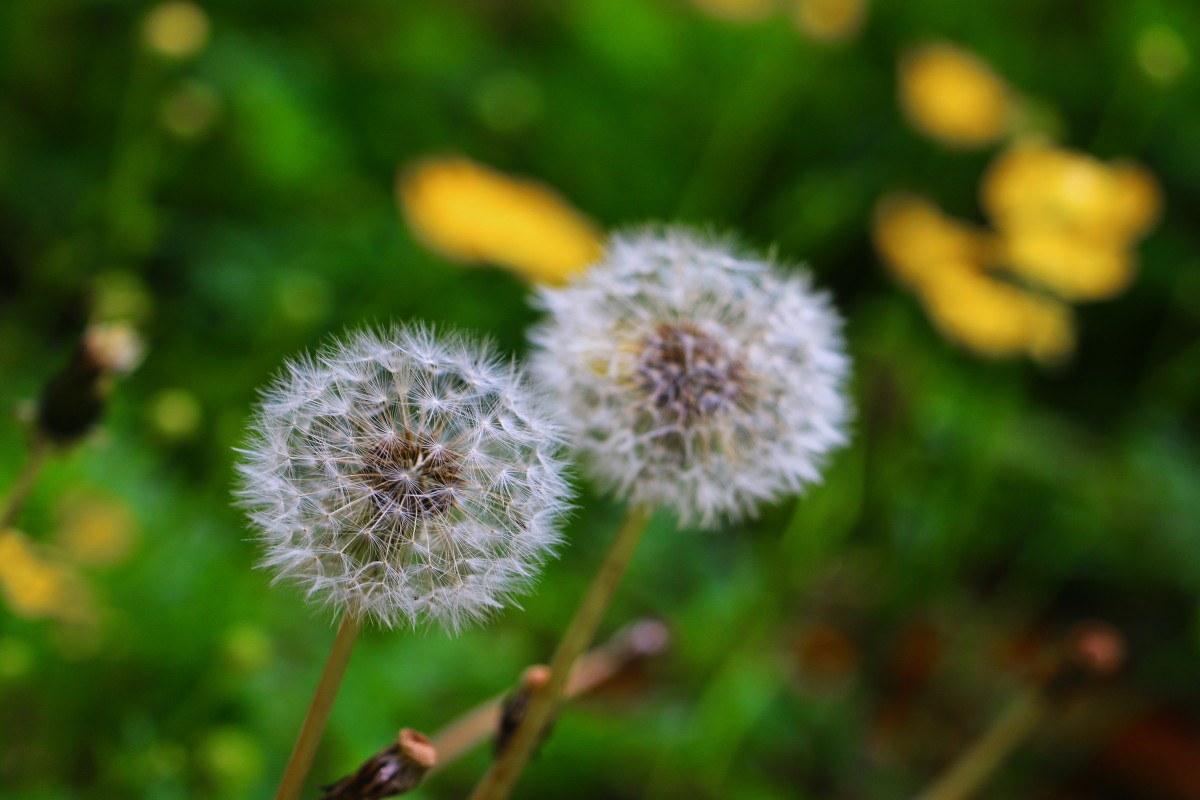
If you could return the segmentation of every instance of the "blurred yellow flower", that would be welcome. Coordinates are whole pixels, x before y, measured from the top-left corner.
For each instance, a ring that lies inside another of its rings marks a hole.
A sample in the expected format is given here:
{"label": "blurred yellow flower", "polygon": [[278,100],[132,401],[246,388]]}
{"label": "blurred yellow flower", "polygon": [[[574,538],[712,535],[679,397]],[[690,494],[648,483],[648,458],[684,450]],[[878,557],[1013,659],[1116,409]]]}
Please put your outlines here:
{"label": "blurred yellow flower", "polygon": [[873,232],[876,247],[895,276],[915,290],[930,318],[944,336],[979,354],[991,357],[1027,356],[1048,363],[1064,359],[1074,348],[1074,332],[1071,314],[1065,305],[998,280],[987,271],[996,254],[997,242],[991,234],[944,216],[938,208],[924,199],[902,193],[883,197],[875,212]]}
{"label": "blurred yellow flower", "polygon": [[1133,278],[1136,259],[1131,252],[1133,244],[1151,227],[1159,214],[1160,196],[1154,177],[1140,166],[1124,162],[1105,164],[1087,155],[1038,142],[1018,144],[998,156],[984,177],[981,189],[982,203],[1002,238],[1000,260],[1007,268],[1067,299],[1079,301],[1106,299],[1124,290]]}
{"label": "blurred yellow flower", "polygon": [[203,418],[203,408],[195,395],[183,388],[174,387],[162,389],[153,396],[149,404],[149,414],[150,420],[156,430],[169,439],[185,439],[195,434],[201,425]]}
{"label": "blurred yellow flower", "polygon": [[1011,93],[1006,83],[993,72],[988,65],[972,53],[945,42],[934,42],[910,52],[901,60],[899,71],[899,88],[901,104],[913,125],[931,137],[951,146],[970,147],[985,145],[998,140],[1008,130],[1012,107]]}
{"label": "blurred yellow flower", "polygon": [[194,56],[202,50],[207,42],[210,30],[208,17],[202,8],[189,0],[169,0],[154,7],[145,18],[142,31],[145,44],[153,51],[166,57],[182,59]]}
{"label": "blurred yellow flower", "polygon": [[1046,288],[1063,298],[1075,301],[1099,300],[1115,296],[1127,288],[1134,275],[1134,258],[1131,253],[1110,241],[1072,234],[1049,227],[1031,227],[1015,231],[1001,238],[1000,261],[1025,278]]}
{"label": "blurred yellow flower", "polygon": [[945,336],[982,355],[996,357],[1027,355],[1045,364],[1060,361],[1070,354],[1075,344],[1074,327],[1070,309],[1062,303],[1036,295],[993,278],[968,262],[948,261],[942,264],[940,278],[928,282],[922,287],[921,298],[930,318]]}
{"label": "blurred yellow flower", "polygon": [[763,19],[775,9],[776,0],[692,0],[696,7],[712,16],[722,19],[735,22],[748,22]]}
{"label": "blurred yellow flower", "polygon": [[120,500],[91,494],[66,497],[61,504],[61,519],[57,537],[65,556],[74,563],[87,566],[109,566],[125,558],[131,551],[136,538],[135,520],[129,507]]}
{"label": "blurred yellow flower", "polygon": [[467,262],[487,262],[503,266],[534,282],[556,284],[596,260],[603,250],[597,229],[549,188],[538,183],[510,177],[463,158],[432,158],[423,160],[399,175],[397,189],[401,209],[413,233],[431,248],[448,257]]}
{"label": "blurred yellow flower", "polygon": [[199,139],[209,132],[219,119],[222,107],[221,98],[213,86],[205,82],[193,79],[185,81],[170,89],[164,97],[159,108],[159,120],[166,130],[176,138],[187,141]]}
{"label": "blurred yellow flower", "polygon": [[19,532],[12,529],[0,532],[0,592],[14,614],[28,618],[52,618],[73,622],[89,622],[93,612],[82,579],[68,567],[50,559]]}
{"label": "blurred yellow flower", "polygon": [[867,0],[791,0],[791,12],[794,23],[800,31],[810,38],[818,41],[834,43],[849,40],[857,34],[865,21],[867,9]]}
{"label": "blurred yellow flower", "polygon": [[1161,83],[1169,83],[1178,79],[1187,69],[1190,63],[1190,52],[1186,41],[1179,33],[1169,26],[1161,24],[1153,24],[1144,29],[1137,39],[1136,48],[1137,61],[1148,77]]}
{"label": "blurred yellow flower", "polygon": [[931,279],[936,280],[941,274],[941,265],[946,262],[980,262],[988,245],[988,237],[984,232],[944,216],[936,206],[921,198],[912,195],[896,193],[884,197],[876,207],[872,232],[876,247],[895,276],[909,286],[918,286]]}

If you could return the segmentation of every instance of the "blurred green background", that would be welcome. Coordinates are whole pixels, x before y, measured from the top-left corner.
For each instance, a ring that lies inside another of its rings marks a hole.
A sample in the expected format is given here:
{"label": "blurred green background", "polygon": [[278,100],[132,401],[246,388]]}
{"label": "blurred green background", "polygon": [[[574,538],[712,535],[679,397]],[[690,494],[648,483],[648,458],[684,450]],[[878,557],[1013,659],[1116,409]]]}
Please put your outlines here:
{"label": "blurred green background", "polygon": [[[855,368],[853,445],[835,458],[824,485],[740,528],[704,534],[655,520],[601,634],[648,615],[666,620],[675,637],[668,652],[566,711],[518,790],[519,797],[906,798],[928,782],[1021,690],[1073,623],[1100,617],[1124,633],[1126,669],[1055,714],[988,785],[991,798],[1200,798],[1200,342],[1200,76],[1188,47],[1200,40],[1200,7],[1157,0],[1025,0],[993,5],[934,0],[874,0],[842,42],[817,41],[781,2],[722,16],[683,0],[202,1],[208,35],[174,53],[146,40],[147,3],[118,0],[5,0],[0,7],[0,494],[18,474],[27,448],[20,410],[66,361],[87,321],[130,320],[148,343],[144,364],[116,388],[104,423],[86,442],[49,462],[15,528],[79,575],[91,597],[86,621],[0,605],[0,798],[268,798],[282,770],[334,631],[330,621],[257,569],[252,533],[230,501],[231,465],[257,390],[284,359],[351,325],[418,318],[490,336],[518,355],[533,313],[520,276],[455,264],[418,242],[396,207],[395,175],[422,157],[455,153],[552,187],[603,230],[657,219],[710,225],[811,269],[844,311]],[[979,177],[1000,146],[946,147],[913,127],[897,99],[897,66],[907,49],[936,38],[973,51],[1020,93],[1035,127],[1096,158],[1134,157],[1158,178],[1165,211],[1140,248],[1141,272],[1124,295],[1079,308],[1078,349],[1059,366],[980,358],[941,338],[913,297],[889,278],[871,244],[874,203],[896,187],[923,192],[956,218],[979,221]],[[358,645],[313,774],[318,784],[343,776],[407,725],[429,733],[548,657],[622,511],[584,486],[567,547],[520,609],[451,640],[436,632],[369,631]],[[424,784],[413,797],[463,797],[488,763],[483,748]]]}

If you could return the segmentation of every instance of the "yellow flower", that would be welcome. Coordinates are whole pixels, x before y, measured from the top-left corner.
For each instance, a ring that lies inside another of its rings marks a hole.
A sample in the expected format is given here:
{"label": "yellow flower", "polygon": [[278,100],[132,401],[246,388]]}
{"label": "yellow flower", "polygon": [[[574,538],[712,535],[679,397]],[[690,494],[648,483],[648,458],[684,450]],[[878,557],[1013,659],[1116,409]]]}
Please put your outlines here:
{"label": "yellow flower", "polygon": [[1011,93],[1006,83],[993,72],[987,64],[973,54],[949,43],[935,42],[921,47],[907,54],[900,63],[899,86],[901,103],[912,124],[928,135],[946,144],[959,147],[981,146],[998,140],[1008,128],[1012,107]]}
{"label": "yellow flower", "polygon": [[507,176],[463,158],[432,158],[421,161],[400,175],[397,188],[401,208],[412,232],[429,247],[451,258],[467,262],[487,262],[506,267],[531,281],[546,283],[561,283],[572,273],[585,267],[601,256],[602,248],[597,230],[553,191],[541,184]]}
{"label": "yellow flower", "polygon": [[712,16],[734,22],[748,22],[762,19],[775,9],[776,0],[692,0],[698,8]]}
{"label": "yellow flower", "polygon": [[1144,29],[1138,38],[1136,46],[1137,61],[1148,77],[1161,83],[1169,83],[1179,79],[1189,66],[1190,60],[1190,53],[1186,40],[1170,26],[1155,24]]}
{"label": "yellow flower", "polygon": [[50,559],[16,530],[0,531],[0,591],[13,613],[26,618],[52,618],[75,622],[87,622],[91,617],[91,607],[82,580],[71,569]]}
{"label": "yellow flower", "polygon": [[1157,219],[1160,202],[1156,181],[1145,169],[1127,162],[1103,163],[1087,155],[1037,142],[1020,144],[999,155],[985,175],[981,190],[983,204],[1003,240],[1000,259],[1007,268],[1065,298],[1080,301],[1105,299],[1124,291],[1134,276],[1135,261],[1130,248]]}
{"label": "yellow flower", "polygon": [[202,8],[188,0],[169,0],[154,7],[145,18],[142,31],[144,42],[153,51],[163,56],[180,59],[189,58],[199,53],[208,41],[210,26],[208,17]]}
{"label": "yellow flower", "polygon": [[947,261],[976,263],[982,259],[988,245],[987,236],[981,231],[946,217],[932,203],[912,195],[896,193],[884,197],[876,206],[872,232],[876,247],[895,276],[909,286],[918,286],[941,275],[940,266]]}
{"label": "yellow flower", "polygon": [[982,203],[999,228],[1052,224],[1071,229],[1121,239],[1130,239],[1141,235],[1155,222],[1159,209],[1159,192],[1153,176],[1140,166],[1122,161],[1106,164],[1082,153],[1034,141],[1016,145],[997,157],[985,175],[982,186]]}
{"label": "yellow flower", "polygon": [[895,276],[915,290],[934,324],[948,338],[977,353],[994,358],[1027,355],[1043,362],[1054,362],[1067,356],[1074,347],[1073,323],[1068,307],[999,280],[986,271],[998,254],[998,245],[993,235],[945,216],[936,206],[918,197],[902,194],[885,195],[876,208],[873,233],[877,249]]}
{"label": "yellow flower", "polygon": [[1075,344],[1073,320],[1069,308],[1062,303],[1033,294],[989,276],[970,263],[949,261],[942,264],[940,278],[926,283],[921,293],[924,305],[932,321],[945,336],[982,355],[993,357],[1006,357],[1024,354],[1044,363],[1057,362],[1069,355]]}
{"label": "yellow flower", "polygon": [[136,537],[135,523],[129,508],[123,502],[97,495],[83,495],[65,499],[62,508],[62,519],[58,534],[58,540],[66,556],[75,563],[90,566],[106,566],[114,564],[129,554]]}
{"label": "yellow flower", "polygon": [[1066,299],[1077,301],[1097,300],[1112,297],[1125,290],[1132,281],[1135,265],[1133,255],[1126,249],[1108,240],[1070,233],[1050,227],[1030,227],[1015,231],[1002,238],[1000,261],[1015,272]]}
{"label": "yellow flower", "polygon": [[861,28],[865,20],[867,9],[867,0],[792,0],[791,7],[792,18],[797,28],[811,39],[831,43],[845,41],[855,36]]}

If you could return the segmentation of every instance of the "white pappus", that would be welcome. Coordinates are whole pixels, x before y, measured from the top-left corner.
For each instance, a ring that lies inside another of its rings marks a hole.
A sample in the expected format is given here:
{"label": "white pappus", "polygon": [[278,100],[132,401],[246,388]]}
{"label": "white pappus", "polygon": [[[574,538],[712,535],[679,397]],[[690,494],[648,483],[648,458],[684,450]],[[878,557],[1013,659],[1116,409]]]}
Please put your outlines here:
{"label": "white pappus", "polygon": [[540,303],[549,316],[532,332],[534,377],[557,398],[584,457],[584,466],[599,482],[635,503],[672,507],[683,522],[708,526],[754,514],[758,505],[817,482],[827,454],[847,442],[845,428],[850,413],[844,385],[849,369],[840,319],[826,294],[813,289],[809,275],[742,253],[729,242],[677,228],[640,230],[614,236],[603,259],[563,288],[541,290]]}
{"label": "white pappus", "polygon": [[280,579],[297,583],[311,600],[387,624],[434,621],[451,630],[489,615],[529,584],[539,566],[561,540],[558,525],[570,496],[560,452],[563,436],[514,365],[505,365],[489,350],[456,335],[437,336],[425,327],[394,327],[385,331],[358,331],[330,344],[314,356],[291,360],[264,393],[248,440],[241,452],[239,498],[255,525],[266,553],[262,563]]}

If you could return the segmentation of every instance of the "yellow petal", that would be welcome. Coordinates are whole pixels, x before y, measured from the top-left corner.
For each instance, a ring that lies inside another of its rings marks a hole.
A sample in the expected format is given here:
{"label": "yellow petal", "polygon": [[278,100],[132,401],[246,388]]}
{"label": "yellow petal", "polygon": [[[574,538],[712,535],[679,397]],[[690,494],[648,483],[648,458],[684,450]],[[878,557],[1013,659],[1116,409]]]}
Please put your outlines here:
{"label": "yellow petal", "polygon": [[96,495],[84,495],[66,498],[62,505],[62,519],[58,533],[58,540],[66,556],[75,563],[91,566],[108,566],[118,562],[130,552],[136,536],[135,523],[130,509],[118,500]]}
{"label": "yellow petal", "polygon": [[884,197],[876,206],[872,232],[876,247],[895,276],[909,285],[918,285],[931,278],[936,278],[941,264],[948,261],[963,262],[977,262],[987,248],[988,237],[978,230],[945,216],[932,204],[921,198],[911,195],[896,193]]}
{"label": "yellow petal", "polygon": [[163,56],[182,59],[194,56],[203,49],[208,40],[210,28],[208,17],[202,8],[188,0],[169,0],[154,7],[145,18],[142,31],[144,43],[152,50]]}
{"label": "yellow petal", "polygon": [[923,46],[905,56],[900,63],[899,86],[901,103],[913,125],[928,135],[946,144],[961,147],[981,146],[998,140],[1007,130],[1012,109],[1011,92],[1004,81],[995,74],[986,63],[973,54],[949,43],[939,42]]}
{"label": "yellow petal", "polygon": [[867,9],[867,0],[792,0],[791,11],[794,23],[801,32],[814,40],[833,43],[845,41],[857,35],[865,20]]}
{"label": "yellow petal", "polygon": [[1044,362],[1059,361],[1074,349],[1074,329],[1070,311],[1065,305],[1029,293],[983,274],[970,263],[945,262],[938,279],[928,282],[922,290],[922,298],[930,318],[946,337],[977,353],[991,357],[1027,355]]}
{"label": "yellow petal", "polygon": [[1160,199],[1157,183],[1146,169],[1130,162],[1118,162],[1108,165],[1086,154],[1037,142],[1026,142],[1015,146],[997,156],[985,174],[981,187],[982,204],[997,226],[1009,230],[1028,226],[1043,227],[1054,225],[1076,232],[1088,233],[1109,238],[1131,240],[1143,234],[1153,223],[1159,211]]}
{"label": "yellow petal", "polygon": [[1068,300],[1079,301],[1093,301],[1107,299],[1119,294],[1127,288],[1135,274],[1134,258],[1120,243],[1067,233],[1057,228],[1020,228],[1003,239],[1001,262],[1014,272]]}
{"label": "yellow petal", "polygon": [[0,562],[0,593],[12,611],[19,616],[30,618],[54,618],[74,622],[86,622],[93,616],[92,606],[81,578],[70,568],[51,560],[25,537],[15,530],[0,532],[0,551],[6,559]]}
{"label": "yellow petal", "polygon": [[505,267],[532,281],[555,284],[595,261],[603,251],[597,229],[553,191],[539,183],[510,177],[463,158],[432,158],[421,161],[400,175],[397,187],[400,206],[412,232],[429,247],[450,258],[466,262],[486,262]]}
{"label": "yellow petal", "polygon": [[1130,238],[1140,238],[1155,225],[1161,210],[1161,193],[1155,176],[1141,165],[1125,161],[1118,161],[1111,164],[1115,183],[1115,196],[1113,202],[1114,224],[1118,230],[1126,232]]}
{"label": "yellow petal", "polygon": [[715,17],[734,22],[748,22],[761,19],[768,15],[774,8],[777,0],[693,0],[694,5],[701,10]]}
{"label": "yellow petal", "polygon": [[1133,243],[1156,221],[1161,197],[1155,179],[1146,169],[1126,161],[1106,164],[1086,154],[1038,142],[1024,142],[999,155],[986,172],[981,188],[982,204],[995,223],[1003,243],[1000,264],[1069,300],[1082,301],[1106,299],[1126,290],[1134,275]]}

